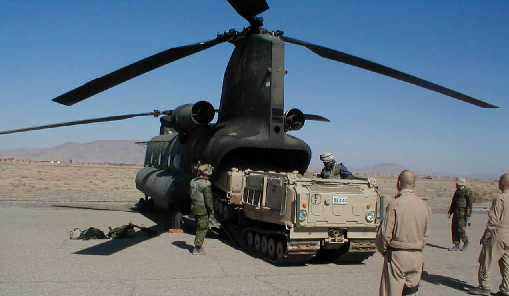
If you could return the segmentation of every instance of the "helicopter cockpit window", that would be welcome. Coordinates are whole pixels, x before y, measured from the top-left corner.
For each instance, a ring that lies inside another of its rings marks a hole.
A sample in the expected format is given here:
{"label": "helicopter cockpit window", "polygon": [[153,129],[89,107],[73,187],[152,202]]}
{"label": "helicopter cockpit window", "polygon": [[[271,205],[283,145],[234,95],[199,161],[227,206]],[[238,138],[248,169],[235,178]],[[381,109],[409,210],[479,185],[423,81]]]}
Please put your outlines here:
{"label": "helicopter cockpit window", "polygon": [[151,151],[150,156],[149,165],[152,166],[153,166],[154,153],[152,152]]}

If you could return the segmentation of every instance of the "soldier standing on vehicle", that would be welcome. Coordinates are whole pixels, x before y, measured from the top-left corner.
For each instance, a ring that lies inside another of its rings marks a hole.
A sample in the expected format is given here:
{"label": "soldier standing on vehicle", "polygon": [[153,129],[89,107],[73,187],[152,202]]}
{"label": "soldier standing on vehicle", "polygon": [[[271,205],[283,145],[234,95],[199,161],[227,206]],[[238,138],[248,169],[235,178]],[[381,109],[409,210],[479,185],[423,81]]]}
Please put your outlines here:
{"label": "soldier standing on vehicle", "polygon": [[[470,224],[470,218],[472,211],[473,194],[471,190],[467,187],[465,178],[457,178],[456,185],[456,190],[452,199],[448,213],[450,218],[452,214],[452,220],[451,227],[453,247],[447,249],[450,251],[462,251],[468,248],[469,242],[465,227]],[[460,242],[463,241],[463,247],[460,249]]]}
{"label": "soldier standing on vehicle", "polygon": [[327,152],[320,155],[320,160],[323,162],[324,166],[320,174],[320,178],[333,178],[338,176],[343,179],[353,178],[353,174],[348,170],[348,168],[341,163],[337,164],[334,156],[332,152]]}
{"label": "soldier standing on vehicle", "polygon": [[484,233],[480,242],[482,246],[481,252],[479,258],[479,263],[478,278],[479,286],[469,292],[475,295],[490,295],[489,280],[489,272],[492,262],[497,262],[500,268],[502,279],[497,296],[505,296],[509,295],[509,172],[500,177],[499,182],[499,188],[501,192],[492,202],[490,210],[488,214],[488,222]]}
{"label": "soldier standing on vehicle", "polygon": [[196,227],[196,231],[194,243],[194,248],[192,252],[193,255],[199,255],[204,253],[203,244],[209,228],[209,217],[214,217],[213,200],[211,185],[209,178],[212,174],[213,170],[212,166],[208,164],[198,164],[196,171],[197,177],[191,180],[190,184],[191,210],[195,217]]}
{"label": "soldier standing on vehicle", "polygon": [[398,193],[393,201],[388,205],[384,222],[379,228],[377,236],[377,249],[384,254],[384,262],[379,291],[379,296],[389,296],[416,295],[418,291],[423,267],[423,256],[422,251],[425,245],[425,241],[429,235],[431,215],[431,210],[423,199],[417,196],[415,192],[416,175],[412,172],[405,169],[399,176],[397,183]]}

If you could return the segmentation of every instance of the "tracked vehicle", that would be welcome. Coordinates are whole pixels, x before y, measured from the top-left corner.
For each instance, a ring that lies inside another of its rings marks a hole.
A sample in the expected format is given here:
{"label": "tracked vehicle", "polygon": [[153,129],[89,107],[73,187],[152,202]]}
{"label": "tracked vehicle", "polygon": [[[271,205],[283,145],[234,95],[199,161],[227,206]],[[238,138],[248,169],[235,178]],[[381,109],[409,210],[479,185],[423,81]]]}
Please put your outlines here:
{"label": "tracked vehicle", "polygon": [[240,170],[234,168],[221,176],[214,183],[216,187],[215,202],[216,214],[226,228],[235,233],[241,244],[245,249],[275,263],[305,262],[318,254],[325,254],[329,259],[361,262],[375,252],[375,243],[376,229],[380,221],[380,210],[383,206],[383,201],[377,192],[374,180],[328,179],[313,177],[305,177],[297,172],[288,173]]}

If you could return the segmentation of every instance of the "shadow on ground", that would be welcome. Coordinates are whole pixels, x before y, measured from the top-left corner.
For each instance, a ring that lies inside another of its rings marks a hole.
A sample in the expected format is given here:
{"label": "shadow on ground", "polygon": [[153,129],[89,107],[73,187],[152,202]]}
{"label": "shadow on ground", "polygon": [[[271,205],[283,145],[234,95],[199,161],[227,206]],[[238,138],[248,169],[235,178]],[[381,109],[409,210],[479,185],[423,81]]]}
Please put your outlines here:
{"label": "shadow on ground", "polygon": [[184,241],[175,241],[171,244],[181,249],[187,250],[187,251],[191,253],[194,247],[195,246],[191,245]]}
{"label": "shadow on ground", "polygon": [[447,276],[435,274],[427,273],[429,272],[425,271],[422,274],[422,280],[431,283],[431,284],[444,286],[460,291],[467,292],[475,287],[469,284],[464,281],[460,280]]}
{"label": "shadow on ground", "polygon": [[[143,231],[137,231],[134,235],[127,238],[121,239],[102,240],[97,244],[75,252],[73,254],[84,255],[90,255],[109,256],[125,249],[143,242],[167,232],[169,219],[167,213],[163,212],[140,212],[133,208],[129,208],[127,212],[138,212],[154,222],[154,225],[147,230],[154,235],[149,235]],[[228,227],[223,227],[220,229],[214,229],[208,232],[207,239],[218,240],[227,246],[244,253],[248,256],[256,257],[269,263],[275,264],[262,258],[256,254],[242,248],[243,241],[235,229]],[[310,261],[303,263],[294,263],[276,264],[279,266],[301,266],[307,264],[311,264],[316,265],[321,264],[356,265],[365,263],[335,260],[321,256],[317,256]],[[186,234],[194,235],[195,225],[194,217],[189,216],[184,216],[182,229]],[[171,242],[173,246],[191,252],[194,246],[189,244],[185,241],[180,240]],[[88,207],[80,205],[81,206],[63,206],[66,208],[70,208],[94,210],[121,210],[101,207]]]}
{"label": "shadow on ground", "polygon": [[443,246],[437,245],[431,243],[427,243],[426,246],[427,246],[439,249],[448,250],[448,248]]}
{"label": "shadow on ground", "polygon": [[156,224],[147,228],[150,233],[149,235],[146,231],[137,231],[134,235],[127,238],[119,239],[114,239],[108,240],[76,252],[73,254],[86,255],[97,255],[106,256],[114,254],[127,248],[145,241],[158,236],[161,234],[166,232],[168,220],[166,214],[162,212],[139,212]]}

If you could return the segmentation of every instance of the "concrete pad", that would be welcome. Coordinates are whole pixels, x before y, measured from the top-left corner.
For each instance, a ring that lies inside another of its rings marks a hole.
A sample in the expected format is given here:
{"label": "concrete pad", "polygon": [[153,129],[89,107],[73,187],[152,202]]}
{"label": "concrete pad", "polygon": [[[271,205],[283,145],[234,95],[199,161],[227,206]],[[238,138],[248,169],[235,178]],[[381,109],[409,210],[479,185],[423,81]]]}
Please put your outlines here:
{"label": "concrete pad", "polygon": [[[217,239],[208,239],[206,243],[207,254],[203,256],[192,256],[189,251],[194,239],[193,235],[162,232],[153,238],[139,232],[134,238],[120,240],[102,240],[74,241],[69,239],[69,231],[76,227],[81,228],[92,226],[105,230],[110,226],[118,226],[131,222],[140,225],[157,228],[153,221],[138,213],[49,207],[37,204],[20,206],[15,203],[0,203],[0,295],[199,295],[377,295],[383,258],[378,254],[358,265],[340,265],[329,263],[312,263],[305,266],[278,267],[244,253]],[[450,246],[450,221],[444,213],[434,213],[431,238],[425,252],[425,272],[422,283],[423,295],[465,295],[466,289],[476,285],[477,259],[480,249],[478,242],[486,222],[486,212],[473,214],[472,226],[468,231],[472,241],[471,248],[464,252],[449,252],[445,249]],[[492,272],[494,285],[501,280],[497,272]]]}

